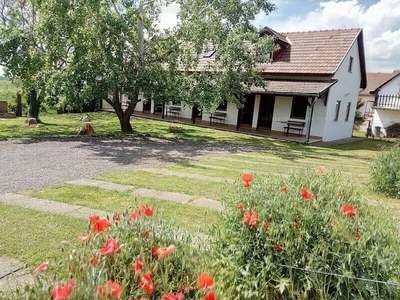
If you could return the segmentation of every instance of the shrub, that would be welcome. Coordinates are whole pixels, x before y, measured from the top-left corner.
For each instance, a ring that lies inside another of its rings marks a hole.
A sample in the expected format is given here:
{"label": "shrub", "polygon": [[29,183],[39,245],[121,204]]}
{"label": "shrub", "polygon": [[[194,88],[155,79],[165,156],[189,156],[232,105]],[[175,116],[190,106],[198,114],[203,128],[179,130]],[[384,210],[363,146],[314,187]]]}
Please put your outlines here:
{"label": "shrub", "polygon": [[90,224],[91,232],[78,238],[82,243],[82,247],[78,249],[69,249],[66,258],[59,262],[45,262],[33,271],[37,283],[21,292],[16,292],[8,299],[136,299],[164,299],[169,300],[190,299],[210,299],[213,295],[212,286],[213,278],[205,272],[203,260],[204,256],[198,245],[184,232],[153,218],[153,208],[142,205],[139,209],[131,213],[115,214],[112,220],[102,219],[95,215],[90,217]]}
{"label": "shrub", "polygon": [[399,299],[400,291],[397,285],[386,284],[381,282],[399,282],[400,261],[398,256],[399,246],[397,231],[385,214],[367,206],[357,192],[351,186],[344,184],[340,174],[333,172],[324,173],[324,167],[319,167],[318,172],[292,173],[286,178],[253,178],[248,175],[242,176],[243,184],[239,186],[236,197],[228,200],[220,222],[215,231],[215,257],[214,264],[217,287],[224,299]]}
{"label": "shrub", "polygon": [[373,190],[381,194],[392,197],[396,197],[400,198],[400,147],[397,146],[390,149],[379,154],[374,160],[372,164],[371,173],[371,183]]}

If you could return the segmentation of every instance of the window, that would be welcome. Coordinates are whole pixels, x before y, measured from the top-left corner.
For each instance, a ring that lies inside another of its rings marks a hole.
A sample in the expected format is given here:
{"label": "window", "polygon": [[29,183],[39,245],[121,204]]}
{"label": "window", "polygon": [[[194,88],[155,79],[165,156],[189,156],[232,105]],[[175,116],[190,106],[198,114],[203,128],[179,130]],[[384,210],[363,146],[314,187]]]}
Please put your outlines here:
{"label": "window", "polygon": [[350,57],[349,63],[348,72],[352,72],[352,67],[354,58],[350,56]]}
{"label": "window", "polygon": [[290,118],[295,119],[305,119],[306,117],[307,108],[309,103],[308,102],[308,98],[306,97],[297,96],[293,98],[291,112]]}
{"label": "window", "polygon": [[339,117],[339,116],[341,101],[336,101],[335,116],[334,121],[338,121]]}
{"label": "window", "polygon": [[350,114],[351,102],[349,102],[347,103],[346,112],[346,116],[345,121],[348,121],[349,119]]}
{"label": "window", "polygon": [[208,50],[203,54],[203,58],[208,58],[212,57],[212,55],[217,51],[215,50]]}
{"label": "window", "polygon": [[227,110],[227,100],[225,100],[221,103],[220,103],[216,110],[220,110],[225,111]]}

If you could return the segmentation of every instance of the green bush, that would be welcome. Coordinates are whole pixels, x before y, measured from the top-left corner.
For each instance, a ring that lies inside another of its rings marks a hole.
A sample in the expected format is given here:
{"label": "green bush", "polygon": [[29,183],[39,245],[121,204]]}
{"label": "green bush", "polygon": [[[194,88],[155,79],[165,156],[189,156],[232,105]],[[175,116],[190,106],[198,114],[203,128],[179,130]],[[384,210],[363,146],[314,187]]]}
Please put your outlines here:
{"label": "green bush", "polygon": [[379,193],[387,196],[400,198],[400,147],[397,146],[383,152],[376,157],[372,164],[371,173],[371,183],[373,190]]}
{"label": "green bush", "polygon": [[225,210],[222,215],[222,219],[215,232],[215,254],[214,264],[217,287],[224,299],[400,299],[400,290],[398,286],[400,270],[398,232],[384,212],[375,210],[364,203],[361,196],[350,186],[345,184],[340,174],[333,172],[324,172],[324,168],[320,167],[317,172],[293,173],[286,177],[255,178],[253,182],[247,177],[238,188],[236,197],[227,201]]}
{"label": "green bush", "polygon": [[[152,207],[141,206],[138,210],[131,213],[116,214],[112,220],[102,219],[97,216],[91,216],[90,232],[78,238],[82,243],[82,247],[77,249],[69,249],[67,241],[64,244],[66,255],[65,259],[59,262],[45,262],[32,271],[36,282],[22,291],[16,291],[9,295],[7,299],[144,299],[148,300],[161,299],[173,300],[186,299],[213,299],[212,285],[213,280],[204,269],[204,254],[200,249],[199,238],[196,243],[186,233],[154,217]],[[208,284],[206,288],[204,281]]]}

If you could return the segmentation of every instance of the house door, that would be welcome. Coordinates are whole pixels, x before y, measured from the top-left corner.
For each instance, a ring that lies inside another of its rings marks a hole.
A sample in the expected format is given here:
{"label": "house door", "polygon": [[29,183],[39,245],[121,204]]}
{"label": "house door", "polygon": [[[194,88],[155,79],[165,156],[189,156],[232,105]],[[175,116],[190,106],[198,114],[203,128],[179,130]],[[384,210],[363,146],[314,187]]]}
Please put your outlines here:
{"label": "house door", "polygon": [[242,110],[242,124],[250,125],[251,127],[252,123],[254,110],[255,96],[255,94],[247,94],[245,97],[245,101],[244,106]]}
{"label": "house door", "polygon": [[260,102],[260,106],[258,120],[258,127],[263,127],[271,129],[274,109],[275,99],[275,95],[262,94],[261,97]]}
{"label": "house door", "polygon": [[143,103],[143,112],[147,112],[146,111],[150,112],[151,110],[151,100],[149,99],[147,99],[146,102]]}

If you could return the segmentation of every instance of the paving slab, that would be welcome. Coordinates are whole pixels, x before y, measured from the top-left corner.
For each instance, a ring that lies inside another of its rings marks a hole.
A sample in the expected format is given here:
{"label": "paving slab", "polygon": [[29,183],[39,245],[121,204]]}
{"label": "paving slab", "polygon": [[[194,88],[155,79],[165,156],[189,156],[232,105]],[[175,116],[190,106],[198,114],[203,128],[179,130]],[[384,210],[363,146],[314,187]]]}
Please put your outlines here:
{"label": "paving slab", "polygon": [[235,181],[233,180],[219,177],[202,175],[198,174],[186,173],[175,171],[163,169],[147,168],[143,168],[141,169],[137,169],[139,170],[152,173],[179,177],[188,178],[198,179],[215,182],[227,182],[232,183]]}
{"label": "paving slab", "polygon": [[198,198],[189,203],[189,204],[201,207],[204,207],[214,209],[220,211],[221,211],[224,209],[223,204],[219,201],[207,198]]}
{"label": "paving slab", "polygon": [[19,206],[32,209],[59,214],[62,214],[78,218],[86,218],[91,215],[96,214],[104,217],[112,214],[99,210],[87,208],[76,205],[72,205],[58,202],[21,195],[11,193],[7,193],[0,196],[0,202],[10,205]]}
{"label": "paving slab", "polygon": [[173,201],[181,203],[187,203],[194,198],[193,197],[193,196],[172,192],[168,192],[151,189],[143,188],[139,188],[133,191],[134,195],[139,195],[145,197],[154,198],[164,200]]}
{"label": "paving slab", "polygon": [[109,190],[113,190],[121,192],[123,192],[131,190],[134,188],[133,186],[123,185],[109,182],[94,180],[82,178],[83,179],[74,180],[65,182],[68,184],[76,185],[93,186],[98,187]]}
{"label": "paving slab", "polygon": [[0,291],[5,291],[9,289],[13,289],[19,286],[24,286],[29,283],[33,282],[33,277],[27,271],[22,268],[24,268],[24,264],[12,258],[5,256],[0,256]]}

